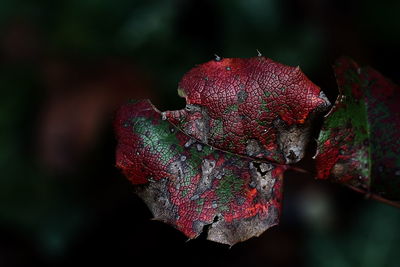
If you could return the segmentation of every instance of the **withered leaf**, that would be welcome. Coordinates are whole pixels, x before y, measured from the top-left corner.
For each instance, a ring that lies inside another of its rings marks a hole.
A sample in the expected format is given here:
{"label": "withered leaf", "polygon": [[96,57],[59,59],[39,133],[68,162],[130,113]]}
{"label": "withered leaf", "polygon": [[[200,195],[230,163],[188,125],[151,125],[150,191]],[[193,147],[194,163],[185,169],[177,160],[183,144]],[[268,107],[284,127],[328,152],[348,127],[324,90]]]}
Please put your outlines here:
{"label": "withered leaf", "polygon": [[156,219],[171,224],[190,238],[195,238],[202,232],[205,225],[212,224],[208,231],[208,239],[214,241],[231,245],[262,233],[270,227],[278,223],[281,206],[282,192],[282,175],[288,166],[260,162],[216,149],[197,141],[182,132],[170,123],[161,119],[161,113],[154,108],[149,101],[142,101],[127,105],[120,109],[116,119],[117,136],[119,141],[117,152],[117,165],[136,187],[136,191],[149,207]]}
{"label": "withered leaf", "polygon": [[194,68],[185,75],[179,85],[178,93],[186,98],[187,104],[183,110],[160,113],[147,101],[132,103],[121,108],[115,121],[115,126],[118,140],[117,155],[117,165],[136,187],[138,195],[146,202],[156,219],[169,223],[181,231],[190,238],[195,238],[201,233],[205,225],[210,225],[207,239],[231,245],[260,234],[270,227],[278,223],[281,208],[282,188],[282,177],[285,170],[289,168],[289,163],[295,163],[303,157],[313,120],[331,105],[320,89],[315,85],[297,68],[286,66],[263,57],[247,59],[234,58],[208,62]]}

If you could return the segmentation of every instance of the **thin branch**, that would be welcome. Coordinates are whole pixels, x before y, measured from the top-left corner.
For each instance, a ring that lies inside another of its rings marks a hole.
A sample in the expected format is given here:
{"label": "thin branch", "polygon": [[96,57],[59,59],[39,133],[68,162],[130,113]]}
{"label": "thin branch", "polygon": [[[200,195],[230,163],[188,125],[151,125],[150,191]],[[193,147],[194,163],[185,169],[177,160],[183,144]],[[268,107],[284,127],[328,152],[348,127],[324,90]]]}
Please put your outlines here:
{"label": "thin branch", "polygon": [[353,190],[358,192],[361,193],[365,194],[366,198],[373,199],[389,205],[393,206],[397,208],[400,208],[400,202],[392,201],[389,200],[378,195],[371,193],[359,188],[355,187],[351,185],[345,185],[348,187]]}
{"label": "thin branch", "polygon": [[301,173],[311,174],[310,173],[309,171],[302,168],[296,167],[294,167],[290,166],[289,170],[291,170]]}

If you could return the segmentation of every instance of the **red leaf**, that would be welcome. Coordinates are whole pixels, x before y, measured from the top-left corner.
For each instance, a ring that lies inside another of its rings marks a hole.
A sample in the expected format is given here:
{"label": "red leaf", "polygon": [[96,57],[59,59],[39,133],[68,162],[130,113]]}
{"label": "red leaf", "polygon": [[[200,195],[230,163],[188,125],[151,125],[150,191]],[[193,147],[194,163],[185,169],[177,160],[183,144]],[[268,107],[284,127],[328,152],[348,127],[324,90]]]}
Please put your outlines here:
{"label": "red leaf", "polygon": [[143,184],[137,187],[137,192],[149,207],[156,219],[171,224],[190,238],[196,238],[202,231],[204,226],[211,224],[208,233],[208,239],[214,241],[231,245],[262,233],[270,227],[278,223],[281,206],[282,190],[282,175],[288,166],[258,162],[210,147],[199,142],[183,133],[167,121],[161,120],[161,115],[147,100],[121,107],[115,122],[119,142],[117,150],[117,165],[134,184]]}
{"label": "red leaf", "polygon": [[324,122],[318,142],[318,152],[316,156],[317,177],[321,179],[331,178],[335,181],[349,185],[357,190],[394,200],[400,199],[400,106],[400,88],[372,69],[359,67],[355,62],[347,58],[342,58],[335,64],[335,72],[340,92],[337,102]]}
{"label": "red leaf", "polygon": [[183,110],[160,113],[148,102],[144,101],[124,106],[118,114],[115,124],[119,144],[117,150],[117,165],[133,183],[139,185],[137,192],[147,204],[157,219],[168,223],[174,226],[190,238],[198,236],[205,225],[211,224],[208,233],[208,239],[231,245],[258,235],[278,222],[281,207],[282,187],[282,174],[289,166],[280,164],[298,162],[304,155],[305,146],[308,142],[312,121],[329,107],[329,102],[319,88],[308,80],[299,68],[285,66],[263,57],[247,59],[227,59],[208,62],[193,69],[186,74],[180,83],[178,93],[186,98],[187,107]]}
{"label": "red leaf", "polygon": [[180,95],[186,98],[187,106],[184,110],[164,112],[164,116],[188,134],[203,142],[226,151],[279,163],[293,163],[299,161],[304,155],[304,149],[308,142],[311,123],[315,116],[320,114],[327,110],[330,104],[323,92],[304,75],[298,67],[289,67],[264,57],[258,57],[249,59],[233,58],[207,62],[194,68],[187,73],[180,82],[178,91]]}

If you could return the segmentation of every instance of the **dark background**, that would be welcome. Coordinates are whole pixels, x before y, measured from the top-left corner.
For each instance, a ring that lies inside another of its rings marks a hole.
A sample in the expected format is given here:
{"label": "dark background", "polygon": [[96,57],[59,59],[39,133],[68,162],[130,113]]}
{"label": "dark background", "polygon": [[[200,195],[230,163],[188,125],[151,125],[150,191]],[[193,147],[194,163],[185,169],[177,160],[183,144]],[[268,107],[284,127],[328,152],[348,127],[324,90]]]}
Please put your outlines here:
{"label": "dark background", "polygon": [[[194,65],[208,61],[216,54],[223,57],[254,57],[258,48],[265,56],[289,65],[299,65],[310,79],[324,90],[333,102],[336,95],[335,82],[331,66],[336,58],[342,55],[352,56],[358,63],[371,65],[396,82],[400,83],[400,1],[361,1],[295,0],[146,1],[142,0],[102,1],[98,0],[32,1],[0,1],[0,266],[68,266],[80,264],[95,265],[126,266],[162,265],[185,266],[398,266],[397,256],[400,246],[400,211],[364,197],[341,186],[314,180],[311,175],[289,172],[286,177],[283,215],[280,226],[272,228],[261,236],[230,248],[201,239],[187,242],[184,236],[169,226],[149,220],[151,215],[147,208],[132,192],[132,186],[114,166],[115,141],[112,130],[113,115],[117,107],[131,98],[149,97],[161,110],[182,108],[185,102],[176,95],[178,80]],[[314,153],[311,145],[308,158],[299,165],[312,171],[310,156]]]}

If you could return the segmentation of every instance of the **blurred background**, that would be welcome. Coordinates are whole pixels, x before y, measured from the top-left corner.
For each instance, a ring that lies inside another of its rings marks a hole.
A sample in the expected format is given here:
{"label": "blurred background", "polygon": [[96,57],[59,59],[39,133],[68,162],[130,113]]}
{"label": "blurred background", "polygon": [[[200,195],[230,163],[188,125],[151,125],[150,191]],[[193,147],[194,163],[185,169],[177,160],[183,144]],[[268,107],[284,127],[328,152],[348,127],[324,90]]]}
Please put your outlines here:
{"label": "blurred background", "polygon": [[[289,172],[286,176],[282,223],[262,235],[230,248],[201,239],[187,242],[185,237],[173,228],[158,222],[150,221],[151,215],[147,208],[132,192],[132,186],[114,166],[115,141],[112,128],[113,115],[118,106],[132,98],[149,98],[162,110],[183,108],[184,102],[176,93],[177,84],[185,72],[195,65],[212,59],[215,53],[222,57],[252,57],[257,55],[256,48],[265,56],[289,65],[299,65],[310,79],[324,90],[333,102],[336,96],[335,81],[331,67],[337,56],[348,55],[360,63],[373,66],[395,82],[400,84],[400,38],[399,1],[290,0],[171,0],[167,1],[127,0],[102,1],[98,0],[32,0],[0,1],[0,266],[68,266],[79,264],[122,266],[139,266],[157,264],[176,266],[224,265],[243,266],[398,266],[397,258],[400,247],[400,210],[370,200],[341,186],[313,180],[312,175]],[[312,171],[311,157],[313,148],[312,144],[308,157],[299,164]]]}

